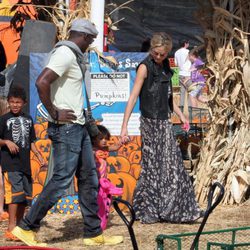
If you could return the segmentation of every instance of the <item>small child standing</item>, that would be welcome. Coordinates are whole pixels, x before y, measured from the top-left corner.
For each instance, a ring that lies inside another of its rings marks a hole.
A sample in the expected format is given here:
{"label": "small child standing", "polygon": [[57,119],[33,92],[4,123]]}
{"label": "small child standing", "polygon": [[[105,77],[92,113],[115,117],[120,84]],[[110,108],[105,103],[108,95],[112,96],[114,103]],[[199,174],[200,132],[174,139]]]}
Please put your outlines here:
{"label": "small child standing", "polygon": [[8,240],[18,240],[11,232],[23,217],[27,205],[30,205],[32,198],[32,186],[30,160],[30,149],[36,155],[41,165],[46,164],[40,153],[37,149],[34,142],[36,140],[32,117],[22,112],[23,108],[26,103],[26,95],[24,89],[18,86],[14,86],[10,90],[7,98],[10,110],[11,111],[0,117],[0,135],[1,161],[2,169],[4,177],[5,199],[7,206],[8,204],[9,219],[8,228],[4,236]]}
{"label": "small child standing", "polygon": [[112,201],[112,196],[117,195],[122,195],[123,191],[122,188],[118,188],[113,185],[107,178],[107,164],[106,159],[109,155],[109,152],[118,150],[122,146],[120,143],[116,144],[108,145],[108,141],[110,140],[111,135],[107,128],[101,125],[97,125],[100,132],[96,137],[91,138],[95,157],[98,175],[99,179],[99,183],[98,202],[99,210],[98,214],[101,220],[101,226],[103,230],[106,229],[110,208]]}
{"label": "small child standing", "polygon": [[207,100],[203,95],[202,97],[202,90],[205,86],[205,79],[201,72],[202,67],[203,69],[204,63],[199,57],[198,52],[194,50],[189,52],[189,59],[191,62],[192,63],[191,68],[191,77],[192,83],[189,87],[189,95],[192,108],[193,107],[197,107],[198,105],[198,101],[199,101],[206,104]]}

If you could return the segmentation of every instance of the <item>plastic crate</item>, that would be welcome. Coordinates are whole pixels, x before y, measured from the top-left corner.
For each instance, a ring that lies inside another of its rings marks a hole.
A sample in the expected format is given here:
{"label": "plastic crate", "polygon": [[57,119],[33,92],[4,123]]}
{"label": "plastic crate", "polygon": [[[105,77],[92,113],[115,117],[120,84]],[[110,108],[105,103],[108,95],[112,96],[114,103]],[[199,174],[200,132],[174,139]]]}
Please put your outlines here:
{"label": "plastic crate", "polygon": [[171,68],[174,72],[174,73],[171,80],[172,80],[172,86],[175,87],[179,87],[179,68],[177,67],[171,67]]}
{"label": "plastic crate", "polygon": [[208,242],[207,249],[208,250],[217,250],[221,249],[226,250],[249,250],[250,248],[250,242],[248,243],[229,244],[213,242]]}
{"label": "plastic crate", "polygon": [[[241,250],[250,249],[250,227],[242,227],[240,228],[235,228],[213,231],[205,231],[201,233],[198,243],[195,249],[198,250],[218,250],[220,249],[229,250],[233,249],[236,250],[243,249]],[[197,233],[182,233],[184,234],[164,235],[162,234],[157,236],[156,240],[157,244],[157,250],[187,250],[191,248],[194,239]]]}

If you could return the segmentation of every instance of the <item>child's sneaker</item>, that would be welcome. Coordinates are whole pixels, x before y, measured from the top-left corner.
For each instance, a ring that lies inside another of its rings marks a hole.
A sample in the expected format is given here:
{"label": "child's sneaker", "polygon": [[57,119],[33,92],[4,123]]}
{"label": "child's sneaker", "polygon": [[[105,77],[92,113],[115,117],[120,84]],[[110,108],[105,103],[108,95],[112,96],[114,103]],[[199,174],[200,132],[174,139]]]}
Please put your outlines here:
{"label": "child's sneaker", "polygon": [[6,231],[4,235],[4,238],[8,241],[20,241],[18,238],[13,235],[10,231]]}
{"label": "child's sneaker", "polygon": [[9,214],[7,212],[3,212],[0,216],[0,221],[5,221],[9,219]]}

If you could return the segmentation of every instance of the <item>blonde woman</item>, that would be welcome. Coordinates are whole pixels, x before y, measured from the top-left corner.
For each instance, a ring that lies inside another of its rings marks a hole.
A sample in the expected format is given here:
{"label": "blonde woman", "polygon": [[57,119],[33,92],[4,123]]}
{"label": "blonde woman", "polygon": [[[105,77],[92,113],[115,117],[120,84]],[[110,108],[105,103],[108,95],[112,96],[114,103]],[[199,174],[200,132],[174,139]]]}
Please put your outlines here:
{"label": "blonde woman", "polygon": [[[9,216],[7,212],[4,211],[4,195],[3,180],[1,164],[1,150],[0,153],[0,221],[7,220],[8,220]],[[8,101],[7,103],[7,98],[3,97],[0,97],[0,116],[8,112],[9,110]]]}
{"label": "blonde woman", "polygon": [[176,144],[170,119],[173,110],[184,124],[188,125],[188,121],[182,113],[177,105],[173,102],[173,96],[171,82],[171,78],[173,73],[170,68],[167,56],[172,48],[172,39],[168,34],[161,32],[153,35],[150,44],[150,52],[147,58],[142,61],[138,67],[133,89],[129,98],[124,115],[121,131],[121,140],[124,144],[129,140],[127,127],[129,119],[136,102],[139,96],[141,114],[140,125],[142,141],[142,171],[135,190],[133,204],[137,219],[144,223],[168,222],[177,223],[192,222],[201,216],[201,211],[196,201],[192,184],[189,177],[184,168],[182,157],[180,150]]}

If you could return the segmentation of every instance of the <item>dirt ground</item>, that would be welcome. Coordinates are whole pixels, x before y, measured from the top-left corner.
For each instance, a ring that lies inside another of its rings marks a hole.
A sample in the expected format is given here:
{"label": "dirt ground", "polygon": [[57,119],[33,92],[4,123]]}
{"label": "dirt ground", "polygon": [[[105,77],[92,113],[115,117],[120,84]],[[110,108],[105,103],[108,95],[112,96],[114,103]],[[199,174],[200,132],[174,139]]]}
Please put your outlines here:
{"label": "dirt ground", "polygon": [[[72,215],[54,214],[48,215],[43,221],[40,231],[38,233],[38,240],[42,242],[46,242],[50,248],[53,248],[67,250],[78,250],[82,249],[97,250],[133,250],[129,233],[126,226],[120,217],[114,212],[110,214],[110,218],[108,226],[104,233],[106,235],[124,235],[124,242],[117,246],[84,247],[82,243],[82,218],[80,212]],[[250,201],[249,201],[241,205],[227,206],[218,206],[209,217],[207,222],[203,231],[210,231],[234,228],[249,227],[249,229],[240,234],[240,238],[238,242],[250,242]],[[157,249],[157,244],[155,240],[158,234],[162,234],[166,235],[173,234],[193,232],[197,232],[201,222],[201,220],[193,224],[181,224],[159,223],[146,225],[136,221],[133,226],[136,239],[139,250],[153,250]],[[13,242],[7,241],[2,237],[7,227],[7,222],[0,222],[0,246],[21,246],[22,242]],[[231,235],[222,234],[216,237],[212,234],[210,237],[211,241],[224,242]],[[191,247],[184,244],[182,246],[182,250],[189,250]],[[164,245],[164,249],[173,250],[178,248],[168,247]],[[243,250],[250,250],[250,246],[242,248],[236,248]],[[203,245],[198,247],[201,250],[207,249]],[[190,238],[190,239],[191,245],[193,238]],[[174,97],[178,100],[178,95]]]}
{"label": "dirt ground", "polygon": [[[49,215],[43,221],[42,226],[38,234],[38,240],[48,243],[48,247],[69,250],[88,249],[92,250],[97,249],[110,250],[108,249],[121,250],[128,250],[133,249],[127,227],[115,211],[110,216],[109,225],[105,232],[105,235],[124,235],[124,242],[118,246],[84,247],[82,243],[82,221],[80,213],[72,215],[55,214]],[[161,223],[146,225],[136,221],[133,227],[135,234],[139,250],[150,250],[157,249],[157,245],[155,239],[158,234],[174,234],[188,232],[196,232],[200,225],[200,221],[193,224],[177,224]],[[250,226],[250,202],[249,202],[239,206],[218,206],[209,217],[206,225],[204,231],[216,230],[240,227],[245,227]],[[7,222],[0,222],[0,246],[19,246],[23,243],[15,243],[8,241],[4,241],[3,234],[7,226]],[[250,242],[250,228],[244,238],[244,241]],[[190,249],[185,247],[181,249],[183,250]],[[165,248],[167,249],[174,250],[173,248]],[[250,245],[249,247],[243,249],[250,249]]]}

